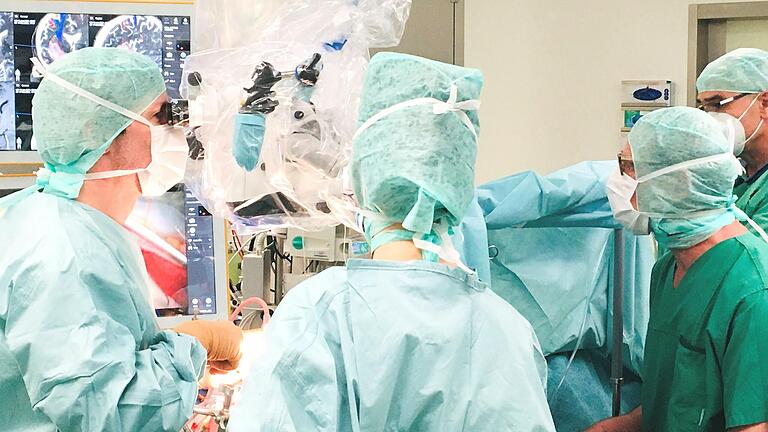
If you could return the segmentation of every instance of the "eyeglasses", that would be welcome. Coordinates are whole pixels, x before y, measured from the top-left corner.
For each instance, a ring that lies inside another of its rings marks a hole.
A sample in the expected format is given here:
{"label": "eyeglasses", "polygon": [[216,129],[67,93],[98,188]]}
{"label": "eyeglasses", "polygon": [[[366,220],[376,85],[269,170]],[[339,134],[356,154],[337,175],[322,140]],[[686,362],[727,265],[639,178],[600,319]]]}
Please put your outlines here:
{"label": "eyeglasses", "polygon": [[620,172],[621,175],[629,175],[630,172],[634,173],[634,163],[632,159],[626,158],[621,152],[617,154],[617,158]]}
{"label": "eyeglasses", "polygon": [[753,93],[741,93],[741,94],[717,101],[708,102],[698,105],[697,108],[703,111],[708,112],[713,112],[721,110],[723,106],[733,102],[748,95],[755,94]]}

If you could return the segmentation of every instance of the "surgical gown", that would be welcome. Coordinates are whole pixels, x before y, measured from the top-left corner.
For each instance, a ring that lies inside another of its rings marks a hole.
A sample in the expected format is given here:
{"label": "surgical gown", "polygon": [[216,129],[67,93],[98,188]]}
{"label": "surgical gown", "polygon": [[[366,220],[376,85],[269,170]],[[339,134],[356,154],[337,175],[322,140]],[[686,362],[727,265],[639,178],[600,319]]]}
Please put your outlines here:
{"label": "surgical gown", "polygon": [[673,287],[675,262],[671,254],[665,255],[654,268],[651,289],[651,313],[646,344],[642,391],[643,431],[722,431],[736,427],[768,421],[768,340],[765,333],[768,327],[768,247],[764,241],[750,234],[720,242],[695,261],[677,287]]}
{"label": "surgical gown", "polygon": [[325,271],[290,291],[266,329],[267,357],[259,361],[245,382],[239,403],[233,410],[229,428],[232,432],[277,431],[508,431],[533,432],[554,430],[545,395],[546,364],[530,325],[512,308],[475,277],[440,264],[418,261],[400,263],[371,260],[351,260],[346,266]]}
{"label": "surgical gown", "polygon": [[[607,176],[617,168],[616,161],[591,161],[571,166],[545,176],[530,172],[523,172],[480,186],[477,193],[478,204],[486,219],[466,217],[461,226],[464,237],[475,241],[461,250],[468,265],[476,267],[482,279],[482,266],[472,264],[484,260],[492,289],[516,308],[533,326],[546,355],[571,351],[578,344],[580,349],[598,349],[606,356],[612,351],[610,299],[613,291],[614,234],[619,224],[613,218],[605,191]],[[637,374],[641,371],[645,336],[648,319],[648,287],[655,257],[650,236],[637,237],[624,230],[624,314],[623,333],[625,365]],[[531,254],[530,250],[542,250],[540,254]],[[492,259],[488,261],[488,244]]]}
{"label": "surgical gown", "polygon": [[146,274],[138,248],[130,239],[122,227],[102,213],[82,204],[43,193],[34,194],[9,208],[0,208],[0,238],[4,244],[0,251],[0,424],[3,431],[45,432],[63,431],[179,431],[191,413],[197,390],[197,380],[205,364],[206,351],[193,338],[168,331],[159,331],[145,294]]}

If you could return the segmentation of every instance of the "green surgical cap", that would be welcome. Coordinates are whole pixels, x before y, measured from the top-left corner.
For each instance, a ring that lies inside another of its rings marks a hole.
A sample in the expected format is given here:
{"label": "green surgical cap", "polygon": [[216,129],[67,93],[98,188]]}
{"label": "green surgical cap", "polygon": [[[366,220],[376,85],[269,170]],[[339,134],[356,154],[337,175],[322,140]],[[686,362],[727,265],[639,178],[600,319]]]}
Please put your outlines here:
{"label": "green surgical cap", "polygon": [[722,91],[742,93],[759,93],[768,90],[768,52],[759,49],[749,48],[740,48],[723,55],[706,66],[697,80],[696,86],[698,92],[715,91]]}
{"label": "green surgical cap", "polygon": [[[408,107],[394,112],[382,118],[360,133],[354,141],[351,171],[354,190],[362,208],[378,214],[385,221],[399,223],[407,230],[419,233],[428,233],[438,218],[454,227],[460,223],[473,196],[477,147],[476,138],[457,113],[450,111],[440,114],[434,112],[433,104]],[[379,112],[400,103],[419,98],[432,98],[442,101],[448,101],[452,84],[457,88],[457,102],[478,99],[483,85],[481,71],[437,62],[410,55],[391,53],[379,53],[372,58],[366,75],[358,120],[360,125]],[[479,120],[476,112],[467,109],[466,113],[475,129],[479,134]]]}
{"label": "green surgical cap", "polygon": [[637,189],[638,211],[668,217],[683,216],[703,211],[725,208],[732,204],[732,194],[734,181],[741,171],[741,167],[732,153],[732,145],[723,133],[720,124],[704,111],[688,107],[674,107],[654,111],[641,118],[632,129],[628,138],[632,153],[637,179],[678,164],[709,157],[723,155],[719,159],[702,163],[697,163],[659,176],[639,184]]}
{"label": "green surgical cap", "polygon": [[[65,180],[66,186],[52,178],[52,186],[59,184],[63,190],[54,192],[63,195],[77,195],[82,181],[79,177],[87,172],[101,156],[113,139],[131,124],[133,120],[75,94],[51,81],[44,78],[33,99],[32,114],[34,127],[33,131],[39,153],[47,168],[53,172],[70,174],[70,178]],[[55,75],[87,91],[127,109],[140,114],[165,91],[164,78],[158,66],[149,57],[117,48],[85,48],[65,55],[48,67],[47,73]]]}

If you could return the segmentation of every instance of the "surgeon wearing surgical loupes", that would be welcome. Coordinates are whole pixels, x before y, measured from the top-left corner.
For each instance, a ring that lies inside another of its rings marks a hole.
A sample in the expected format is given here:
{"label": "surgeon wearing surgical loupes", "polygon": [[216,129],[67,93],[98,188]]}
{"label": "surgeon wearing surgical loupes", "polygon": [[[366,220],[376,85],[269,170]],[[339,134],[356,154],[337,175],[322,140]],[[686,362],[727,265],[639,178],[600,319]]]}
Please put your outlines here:
{"label": "surgeon wearing surgical loupes", "polygon": [[704,69],[697,80],[697,103],[699,108],[709,113],[723,125],[725,134],[733,136],[736,143],[735,153],[745,164],[746,174],[737,179],[734,193],[738,198],[736,205],[764,229],[768,229],[768,175],[768,135],[766,122],[768,113],[768,52],[759,49],[741,48],[730,52],[715,60]]}
{"label": "surgeon wearing surgical loupes", "polygon": [[620,170],[612,175],[608,191],[614,212],[623,211],[622,222],[633,230],[647,222],[660,245],[670,251],[655,264],[651,280],[650,315],[644,361],[641,406],[626,415],[598,423],[588,431],[768,431],[768,376],[762,360],[768,355],[768,342],[764,334],[768,321],[768,245],[764,231],[757,227],[760,237],[749,232],[745,226],[755,224],[734,205],[733,181],[742,170],[733,153],[734,143],[723,134],[720,124],[702,111],[684,106],[656,111],[640,120],[629,134],[629,141],[620,154]]}
{"label": "surgeon wearing surgical loupes", "polygon": [[87,48],[66,55],[41,72],[46,75],[33,100],[34,133],[45,168],[39,171],[36,185],[0,200],[0,234],[5,246],[0,252],[0,414],[4,431],[140,431],[179,431],[191,413],[206,361],[217,369],[233,369],[238,363],[241,331],[229,323],[198,321],[183,324],[174,331],[160,331],[146,294],[148,278],[139,249],[122,225],[140,196],[160,196],[183,178],[188,149],[182,133],[167,124],[167,99],[162,72],[149,57],[114,48]]}

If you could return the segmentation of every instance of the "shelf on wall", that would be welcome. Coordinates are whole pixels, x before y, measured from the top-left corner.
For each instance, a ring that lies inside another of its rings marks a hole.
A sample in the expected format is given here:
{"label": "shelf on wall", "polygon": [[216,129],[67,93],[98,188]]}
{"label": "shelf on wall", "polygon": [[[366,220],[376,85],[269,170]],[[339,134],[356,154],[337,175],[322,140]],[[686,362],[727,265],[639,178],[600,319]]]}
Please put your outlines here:
{"label": "shelf on wall", "polygon": [[0,163],[0,178],[7,177],[21,177],[34,176],[36,171],[44,166],[40,163]]}

